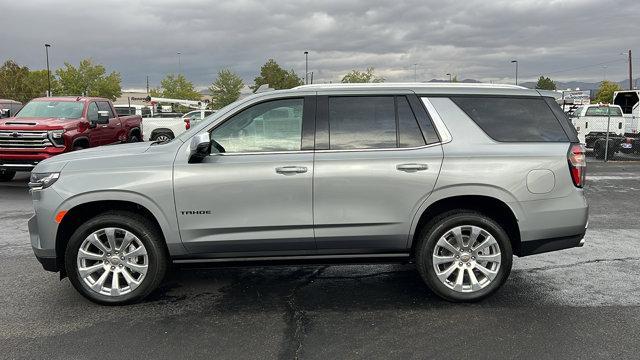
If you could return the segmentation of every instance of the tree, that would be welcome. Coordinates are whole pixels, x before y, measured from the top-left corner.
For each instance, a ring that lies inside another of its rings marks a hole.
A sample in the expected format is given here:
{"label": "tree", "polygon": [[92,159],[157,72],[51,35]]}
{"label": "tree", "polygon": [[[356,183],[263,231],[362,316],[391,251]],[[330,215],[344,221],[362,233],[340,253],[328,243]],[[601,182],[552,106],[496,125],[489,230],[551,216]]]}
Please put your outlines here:
{"label": "tree", "polygon": [[168,74],[161,82],[161,89],[152,89],[149,94],[154,97],[159,97],[188,100],[195,100],[197,101],[201,100],[202,96],[199,92],[195,90],[193,83],[187,80],[185,76],[181,74]]}
{"label": "tree", "polygon": [[65,67],[57,70],[56,73],[58,77],[60,85],[60,90],[63,95],[80,95],[104,97],[115,101],[121,94],[121,78],[119,73],[115,71],[106,76],[106,70],[103,65],[93,63],[91,59],[85,59],[80,62],[78,69],[70,64],[65,62]]}
{"label": "tree", "polygon": [[623,90],[618,84],[610,81],[604,81],[600,82],[600,86],[596,93],[595,97],[594,102],[599,103],[610,103],[613,99],[613,92]]}
{"label": "tree", "polygon": [[[49,88],[49,82],[47,79],[47,70],[31,70],[26,80],[27,88],[31,90],[31,94],[35,97],[41,96],[45,96]],[[54,74],[50,74],[51,91],[52,95],[59,94],[60,92],[60,87],[59,83]]]}
{"label": "tree", "polygon": [[369,66],[365,71],[353,70],[344,76],[341,81],[343,83],[380,83],[385,81],[385,79],[381,77],[376,76],[374,72],[374,68]]}
{"label": "tree", "polygon": [[540,76],[537,83],[535,87],[536,89],[545,90],[556,90],[556,85],[554,81],[553,81],[548,77]]}
{"label": "tree", "polygon": [[[47,74],[46,70],[30,71],[28,67],[19,65],[12,60],[8,60],[0,68],[0,98],[13,99],[24,103],[36,97],[44,96],[48,89]],[[54,94],[58,84],[52,76],[52,90]]]}
{"label": "tree", "polygon": [[249,87],[255,92],[262,85],[267,84],[272,88],[277,90],[282,89],[289,89],[303,84],[302,79],[295,73],[293,69],[288,71],[284,70],[280,65],[276,63],[274,59],[269,59],[261,68],[260,75],[254,79],[254,85]]}
{"label": "tree", "polygon": [[243,80],[239,76],[228,69],[223,69],[218,72],[217,78],[209,89],[212,95],[212,107],[215,109],[219,109],[238,100],[241,90],[244,86]]}

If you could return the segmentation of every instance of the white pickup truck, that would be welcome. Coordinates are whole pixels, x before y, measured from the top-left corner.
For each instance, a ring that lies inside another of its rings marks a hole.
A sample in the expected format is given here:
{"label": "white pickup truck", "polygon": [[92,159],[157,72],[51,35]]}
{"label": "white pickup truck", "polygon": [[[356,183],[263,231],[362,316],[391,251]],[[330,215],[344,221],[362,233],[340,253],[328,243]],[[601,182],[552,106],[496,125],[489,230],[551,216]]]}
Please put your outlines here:
{"label": "white pickup truck", "polygon": [[156,114],[156,116],[152,117],[143,118],[142,124],[144,137],[144,141],[168,141],[190,128],[193,123],[197,122],[214,113],[214,110],[193,110],[181,116],[164,117],[163,113]]}

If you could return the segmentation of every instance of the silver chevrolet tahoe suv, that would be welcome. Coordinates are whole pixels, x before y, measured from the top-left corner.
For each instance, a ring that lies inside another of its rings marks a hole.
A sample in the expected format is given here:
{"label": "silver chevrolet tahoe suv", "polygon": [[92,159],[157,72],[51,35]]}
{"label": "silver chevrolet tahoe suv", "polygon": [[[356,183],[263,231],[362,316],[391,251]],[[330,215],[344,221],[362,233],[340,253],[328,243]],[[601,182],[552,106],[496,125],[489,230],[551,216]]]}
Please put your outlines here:
{"label": "silver chevrolet tahoe suv", "polygon": [[85,298],[104,304],[123,304],[140,300],[157,288],[171,264],[197,263],[222,264],[246,262],[413,262],[430,290],[450,301],[475,301],[492,294],[508,279],[514,257],[582,246],[589,213],[583,192],[585,176],[585,154],[569,121],[554,100],[535,90],[506,85],[428,84],[361,84],[357,85],[314,85],[257,94],[229,105],[171,141],[117,145],[63,154],[39,163],[33,171],[30,184],[36,214],[28,221],[33,252],[46,270],[61,272]]}

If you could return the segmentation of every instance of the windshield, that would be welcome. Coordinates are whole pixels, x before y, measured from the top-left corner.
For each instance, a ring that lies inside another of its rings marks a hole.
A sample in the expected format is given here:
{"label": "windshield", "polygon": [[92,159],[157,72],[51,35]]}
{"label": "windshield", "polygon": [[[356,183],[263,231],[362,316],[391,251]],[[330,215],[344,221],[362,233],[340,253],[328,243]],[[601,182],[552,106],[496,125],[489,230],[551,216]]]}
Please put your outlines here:
{"label": "windshield", "polygon": [[84,102],[66,101],[31,101],[23,107],[21,111],[14,117],[19,118],[49,118],[72,119],[77,119],[82,117],[83,110],[84,106]]}

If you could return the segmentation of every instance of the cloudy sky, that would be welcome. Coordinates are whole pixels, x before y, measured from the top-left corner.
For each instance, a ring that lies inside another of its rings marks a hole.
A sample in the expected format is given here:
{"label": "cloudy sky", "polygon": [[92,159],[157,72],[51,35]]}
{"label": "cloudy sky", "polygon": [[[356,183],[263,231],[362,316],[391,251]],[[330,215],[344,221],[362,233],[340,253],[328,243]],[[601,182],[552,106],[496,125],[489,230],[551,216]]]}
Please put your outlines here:
{"label": "cloudy sky", "polygon": [[[304,51],[309,50],[309,70],[314,72],[315,82],[339,81],[347,71],[371,66],[388,81],[423,81],[435,78],[446,79],[445,73],[490,82],[513,82],[514,67],[509,60],[518,59],[520,81],[531,80],[544,73],[556,80],[600,81],[605,78],[618,81],[626,78],[627,61],[621,52],[631,49],[640,57],[640,0],[558,0],[554,1],[486,0],[445,1],[319,0],[215,0],[92,1],[70,0],[0,0],[0,62],[10,58],[33,69],[45,68],[44,43],[51,43],[50,58],[53,68],[88,57],[121,74],[124,88],[143,88],[147,74],[153,87],[168,73],[180,71],[197,85],[209,85],[220,68],[230,68],[251,83],[266,59],[273,58],[286,68],[304,74]],[[640,72],[639,62],[634,60],[634,67]],[[181,53],[179,67],[177,51]]]}

